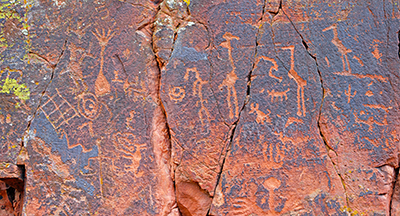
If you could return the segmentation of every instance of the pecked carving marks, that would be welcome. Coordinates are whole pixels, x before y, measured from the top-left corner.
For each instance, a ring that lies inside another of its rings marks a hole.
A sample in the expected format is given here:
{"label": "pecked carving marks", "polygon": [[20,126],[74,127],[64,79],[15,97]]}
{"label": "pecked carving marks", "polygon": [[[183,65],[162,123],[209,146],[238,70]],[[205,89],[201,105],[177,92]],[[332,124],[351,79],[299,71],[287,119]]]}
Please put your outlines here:
{"label": "pecked carving marks", "polygon": [[238,40],[240,40],[240,38],[231,34],[232,33],[226,32],[223,36],[223,38],[227,41],[221,42],[220,46],[228,49],[228,54],[229,60],[231,64],[232,69],[230,73],[228,73],[222,83],[218,86],[221,91],[225,86],[228,94],[227,99],[229,111],[229,118],[232,119],[237,118],[239,113],[239,108],[236,89],[235,88],[235,84],[238,78],[235,72],[236,70],[235,64],[232,55],[232,47],[231,42],[233,39]]}
{"label": "pecked carving marks", "polygon": [[298,108],[297,115],[300,116],[305,116],[306,114],[305,102],[304,95],[304,89],[307,85],[307,81],[300,77],[296,71],[294,69],[294,52],[295,47],[293,46],[286,46],[288,47],[283,47],[280,49],[286,50],[290,50],[290,68],[288,72],[288,76],[296,82],[297,86],[297,110]]}
{"label": "pecked carving marks", "polygon": [[105,94],[107,94],[111,92],[110,87],[110,85],[105,77],[103,72],[104,68],[104,55],[105,49],[109,42],[113,37],[116,33],[111,31],[113,30],[106,30],[102,29],[100,32],[97,28],[94,33],[93,31],[93,35],[96,37],[101,48],[100,57],[100,69],[95,85],[95,91],[97,96],[101,96]]}

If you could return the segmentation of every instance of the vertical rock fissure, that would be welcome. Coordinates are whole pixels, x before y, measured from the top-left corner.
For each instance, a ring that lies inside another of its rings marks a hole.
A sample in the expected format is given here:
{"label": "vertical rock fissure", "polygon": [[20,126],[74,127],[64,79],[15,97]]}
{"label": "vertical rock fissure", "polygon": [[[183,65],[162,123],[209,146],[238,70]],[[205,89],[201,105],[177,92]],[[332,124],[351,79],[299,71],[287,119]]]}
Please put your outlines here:
{"label": "vertical rock fissure", "polygon": [[[260,25],[258,25],[257,36],[256,34],[255,42],[255,46],[254,57],[252,67],[247,76],[247,83],[246,96],[245,96],[243,105],[240,110],[238,116],[236,120],[232,125],[232,127],[230,131],[229,141],[224,149],[223,157],[219,172],[217,176],[217,179],[216,184],[214,188],[214,196],[211,198],[214,199],[216,192],[217,187],[220,183],[223,170],[229,150],[232,145],[237,127],[238,124],[240,120],[240,117],[247,104],[248,104],[250,100],[251,86],[251,80],[252,74],[255,68],[258,51],[258,45],[259,47],[258,41],[260,33],[260,31],[261,27],[262,29],[264,13],[265,15],[266,0],[264,0],[262,9],[262,13],[260,19],[259,18]],[[211,201],[211,205],[208,210],[206,215],[209,216],[211,209],[212,203]]]}
{"label": "vertical rock fissure", "polygon": [[[64,41],[63,47],[60,54],[57,59],[56,63],[49,66],[53,69],[52,70],[50,80],[46,85],[39,98],[38,104],[34,112],[32,117],[29,119],[27,127],[24,133],[24,137],[28,136],[30,129],[31,124],[34,119],[36,116],[40,107],[42,104],[42,100],[48,88],[52,82],[54,77],[56,68],[62,57],[66,49],[68,39],[67,37]],[[35,53],[31,52],[29,52],[36,55],[43,59],[49,64],[52,64],[47,59]],[[24,139],[22,139],[21,143],[21,147],[25,147],[27,141]],[[22,148],[21,151],[23,150]]]}
{"label": "vertical rock fissure", "polygon": [[[395,167],[394,174],[394,179],[392,185],[392,192],[389,203],[389,216],[392,216],[392,212],[393,206],[392,208],[393,202],[393,200],[396,189],[396,187],[398,179],[400,167],[400,163],[396,169]],[[400,30],[397,32],[398,36],[398,56],[400,60]],[[389,82],[393,90],[394,92],[395,90],[395,89],[392,83],[391,79],[389,79]],[[397,104],[399,107],[399,104],[396,97],[394,97]],[[389,35],[389,30],[388,33]],[[389,39],[388,40],[389,42]]]}
{"label": "vertical rock fissure", "polygon": [[180,215],[176,199],[176,191],[175,182],[172,177],[174,175],[171,164],[171,135],[169,126],[167,120],[167,114],[160,96],[161,78],[162,69],[165,65],[161,59],[160,60],[155,50],[154,37],[155,24],[156,16],[159,12],[161,8],[160,5],[162,1],[158,2],[154,2],[158,5],[151,27],[151,35],[152,39],[150,41],[154,56],[154,62],[149,66],[150,92],[149,91],[151,97],[155,103],[155,108],[153,115],[151,130],[151,140],[158,172],[157,198],[160,202],[161,208],[161,215],[165,216],[169,215],[174,216]]}
{"label": "vertical rock fissure", "polygon": [[321,121],[320,123],[321,118],[325,95],[326,92],[321,72],[318,64],[317,57],[313,55],[310,53],[308,44],[306,43],[304,38],[298,30],[292,21],[282,8],[281,8],[283,13],[287,18],[293,27],[296,32],[302,40],[302,44],[304,47],[309,56],[314,60],[316,65],[318,74],[320,81],[320,85],[322,92],[321,104],[319,108],[319,111],[317,121],[317,125],[319,133],[320,136],[325,146],[327,153],[327,155],[334,168],[336,173],[340,179],[341,181],[344,192],[345,197],[347,206],[347,209],[350,209],[349,200],[346,189],[346,187],[344,179],[329,154],[329,151],[332,151],[338,156],[337,152],[331,147],[329,145],[321,129]]}
{"label": "vertical rock fissure", "polygon": [[220,106],[217,98],[211,83],[212,79],[212,76],[214,71],[214,67],[210,59],[210,56],[212,56],[212,50],[215,49],[216,49],[214,43],[211,30],[206,24],[199,21],[195,21],[197,22],[204,26],[207,32],[207,33],[209,40],[209,44],[207,48],[206,46],[206,50],[209,46],[210,50],[209,54],[210,53],[207,57],[207,58],[210,68],[209,85],[212,95],[216,103],[217,108],[219,115],[224,122],[225,125],[229,127],[229,125],[226,121],[226,120],[222,114]]}
{"label": "vertical rock fissure", "polygon": [[392,202],[394,197],[397,181],[399,175],[399,171],[400,167],[398,167],[393,171],[395,172],[394,175],[394,179],[392,185],[393,183],[392,188],[392,192],[389,203],[389,216],[392,216]]}
{"label": "vertical rock fissure", "polygon": [[398,36],[398,41],[399,39],[398,48],[398,56],[400,60],[400,30],[397,32]]}
{"label": "vertical rock fissure", "polygon": [[[161,78],[161,73],[160,64],[157,60],[156,67],[159,73],[157,77],[157,86],[152,86],[156,88],[157,93],[154,99],[156,103],[156,107],[153,115],[152,128],[152,138],[151,138],[154,150],[157,165],[161,172],[167,172],[159,176],[160,178],[164,177],[164,179],[159,181],[171,181],[173,188],[173,194],[168,194],[174,197],[173,202],[176,204],[165,203],[161,204],[165,207],[168,208],[168,204],[171,208],[167,209],[163,208],[163,215],[167,215],[172,212],[173,209],[177,207],[175,200],[175,183],[171,177],[173,175],[171,172],[171,142],[170,129],[167,120],[167,115],[164,107],[159,95]],[[168,190],[168,188],[159,188],[163,190]],[[165,199],[169,199],[166,196]],[[167,182],[163,182],[167,184]],[[158,186],[161,187],[161,185]]]}
{"label": "vertical rock fissure", "polygon": [[277,16],[282,9],[282,0],[279,2],[279,6],[277,10],[278,11],[269,11],[270,15],[274,18],[271,19],[271,29],[272,37],[271,37],[274,49],[275,57],[282,65],[285,69],[287,71],[289,71],[289,68],[287,68],[283,61],[282,61],[278,55],[278,54],[275,41],[275,32],[273,26],[273,21],[275,16]]}

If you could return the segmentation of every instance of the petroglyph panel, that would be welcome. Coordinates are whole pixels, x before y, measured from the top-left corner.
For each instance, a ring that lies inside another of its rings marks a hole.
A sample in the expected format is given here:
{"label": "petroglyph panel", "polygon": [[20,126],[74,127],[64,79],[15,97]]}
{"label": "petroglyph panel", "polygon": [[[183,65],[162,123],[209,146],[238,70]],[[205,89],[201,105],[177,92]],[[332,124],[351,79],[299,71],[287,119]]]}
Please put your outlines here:
{"label": "petroglyph panel", "polygon": [[[276,215],[290,212],[315,214],[340,213],[346,202],[346,197],[339,178],[326,153],[324,142],[320,136],[317,127],[318,114],[321,104],[322,90],[315,61],[307,52],[303,45],[300,37],[290,23],[281,23],[287,19],[281,10],[270,22],[267,18],[260,30],[255,68],[251,78],[251,99],[243,111],[236,130],[221,177],[212,208],[212,212],[216,215],[225,214],[233,210],[234,215],[252,214],[267,215]],[[318,199],[322,199],[323,203],[311,204]],[[309,184],[307,179],[318,179]]]}
{"label": "petroglyph panel", "polygon": [[[176,167],[176,176],[183,176],[184,180],[198,182],[201,188],[212,194],[216,183],[219,166],[220,153],[227,141],[227,134],[229,127],[225,125],[218,109],[218,104],[211,88],[210,76],[211,70],[211,66],[208,60],[209,56],[211,40],[197,41],[197,44],[192,44],[193,38],[201,37],[208,38],[209,36],[206,28],[199,24],[190,24],[181,28],[178,34],[177,41],[182,47],[174,49],[172,56],[162,74],[161,95],[168,117],[168,123],[171,130],[171,137],[173,153],[173,160]],[[191,139],[187,138],[186,134],[191,134]],[[199,155],[198,152],[204,152]]]}
{"label": "petroglyph panel", "polygon": [[149,64],[155,61],[150,42],[151,37],[142,32],[136,31],[142,21],[136,14],[147,13],[147,16],[154,16],[156,4],[144,1],[140,6],[117,1],[98,2],[94,1],[82,3],[71,1],[64,3],[58,8],[50,2],[44,2],[43,7],[35,6],[31,9],[39,14],[46,8],[49,21],[57,23],[56,29],[65,35],[55,35],[45,21],[41,28],[35,26],[32,32],[43,38],[51,38],[47,41],[39,39],[35,43],[42,43],[42,47],[35,47],[35,52],[52,62],[48,56],[54,43],[62,41],[62,53],[55,57],[51,66],[52,74],[41,97],[41,104],[37,109],[36,114],[30,124],[29,133],[25,140],[29,157],[25,158],[24,162],[27,166],[27,178],[25,207],[27,214],[84,215],[98,214],[103,215],[126,214],[156,215],[161,212],[164,204],[155,198],[158,182],[157,173],[149,170],[157,170],[151,140],[153,111],[157,105],[154,99],[149,96],[150,87]]}
{"label": "petroglyph panel", "polygon": [[[21,208],[26,215],[354,215],[396,215],[400,206],[399,183],[399,104],[400,98],[399,51],[400,1],[298,0],[242,0],[236,1],[214,0],[119,0],[16,1],[0,0],[0,172],[4,181],[0,181],[0,215],[18,215]],[[4,177],[8,167],[26,166],[25,193],[13,193]]]}
{"label": "petroglyph panel", "polygon": [[[209,11],[206,15],[210,33],[209,33],[212,38],[211,50],[208,58],[212,66],[211,77],[211,85],[221,111],[221,114],[227,123],[231,124],[237,120],[244,103],[247,91],[247,86],[248,76],[253,66],[255,54],[256,40],[259,22],[258,18],[262,16],[263,2],[259,1],[250,2],[244,1],[236,1],[234,2],[225,2],[218,4]],[[230,11],[225,9],[230,7]]]}
{"label": "petroglyph panel", "polygon": [[[233,128],[232,124],[238,120],[240,112],[244,104],[247,92],[248,76],[253,65],[257,29],[256,24],[262,12],[262,2],[234,1],[236,2],[219,2],[203,14],[196,14],[196,2],[190,3],[189,8],[194,22],[182,22],[176,32],[176,38],[171,56],[162,74],[161,95],[166,111],[171,132],[172,153],[173,161],[176,167],[175,172],[178,206],[184,206],[190,214],[206,214],[207,209],[200,208],[196,210],[196,205],[189,204],[182,201],[182,197],[199,196],[192,198],[205,205],[209,205],[211,198],[214,194],[214,189],[219,178],[218,174],[225,157],[225,153],[230,141],[230,134]],[[188,190],[197,189],[193,194],[185,194],[185,188],[192,184],[199,185]],[[191,138],[186,138],[189,133]]]}
{"label": "petroglyph panel", "polygon": [[[398,63],[398,39],[396,31],[390,27],[398,22],[394,12],[392,3],[384,2],[367,6],[367,2],[359,5],[348,2],[325,3],[307,5],[312,10],[324,11],[323,17],[340,8],[346,8],[337,14],[339,19],[331,17],[320,20],[309,20],[306,28],[294,17],[293,10],[306,3],[288,1],[286,11],[306,43],[311,54],[315,56],[323,82],[324,92],[324,99],[321,111],[320,122],[321,133],[325,139],[331,160],[342,178],[348,200],[346,204],[349,212],[361,214],[389,214],[392,189],[387,188],[394,177],[393,169],[398,166],[398,139],[399,135],[398,106],[398,92],[396,88],[398,69],[394,69]],[[315,17],[318,13],[306,12],[308,17]],[[363,170],[372,176],[366,177]]]}

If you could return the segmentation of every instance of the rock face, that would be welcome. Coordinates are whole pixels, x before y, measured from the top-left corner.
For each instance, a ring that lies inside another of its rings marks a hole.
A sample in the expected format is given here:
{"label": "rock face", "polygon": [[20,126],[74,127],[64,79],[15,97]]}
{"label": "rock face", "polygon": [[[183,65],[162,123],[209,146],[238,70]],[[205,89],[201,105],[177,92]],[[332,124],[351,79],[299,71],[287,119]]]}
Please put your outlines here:
{"label": "rock face", "polygon": [[399,139],[400,135],[399,105],[400,97],[400,1],[233,0],[112,0],[18,1],[0,0],[0,215],[7,215],[315,215],[400,215]]}

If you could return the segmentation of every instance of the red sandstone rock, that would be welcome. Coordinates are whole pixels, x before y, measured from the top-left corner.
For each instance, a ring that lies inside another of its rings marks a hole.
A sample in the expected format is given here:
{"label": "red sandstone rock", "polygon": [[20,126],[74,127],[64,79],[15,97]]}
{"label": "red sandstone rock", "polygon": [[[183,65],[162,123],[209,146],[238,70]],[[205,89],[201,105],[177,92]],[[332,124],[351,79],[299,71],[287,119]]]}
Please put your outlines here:
{"label": "red sandstone rock", "polygon": [[398,2],[277,0],[269,1],[178,0],[28,1],[1,1],[0,6],[0,166],[0,215],[91,215],[391,215],[400,215],[399,162],[399,58],[399,27],[400,11]]}

